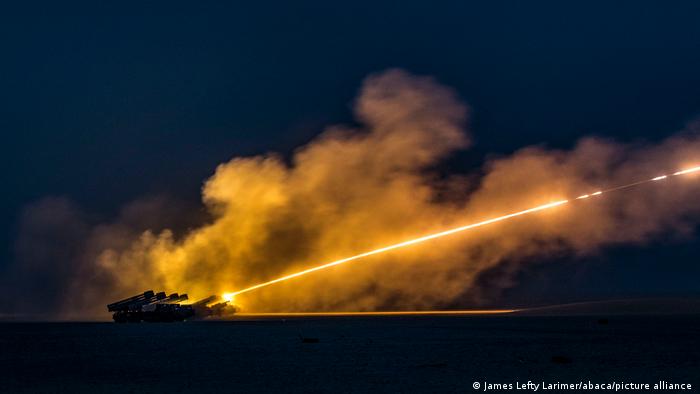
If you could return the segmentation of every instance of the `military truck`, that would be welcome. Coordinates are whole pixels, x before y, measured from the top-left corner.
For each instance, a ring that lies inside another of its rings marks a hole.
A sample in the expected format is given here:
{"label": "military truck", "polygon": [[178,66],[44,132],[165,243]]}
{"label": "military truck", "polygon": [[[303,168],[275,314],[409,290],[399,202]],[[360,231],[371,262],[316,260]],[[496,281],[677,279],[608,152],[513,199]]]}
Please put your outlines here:
{"label": "military truck", "polygon": [[165,292],[155,293],[152,289],[142,293],[107,305],[108,312],[113,312],[113,320],[118,323],[163,322],[180,322],[192,319],[235,312],[235,307],[231,306],[225,301],[219,302],[219,297],[211,296],[191,304],[181,304],[181,302],[189,300],[187,294],[173,293],[167,296]]}

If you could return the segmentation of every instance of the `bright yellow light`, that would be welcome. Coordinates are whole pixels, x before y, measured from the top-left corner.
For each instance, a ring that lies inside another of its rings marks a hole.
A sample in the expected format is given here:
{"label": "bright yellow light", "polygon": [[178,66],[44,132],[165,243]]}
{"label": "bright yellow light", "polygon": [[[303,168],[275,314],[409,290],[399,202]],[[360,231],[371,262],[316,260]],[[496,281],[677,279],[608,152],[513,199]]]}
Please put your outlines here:
{"label": "bright yellow light", "polygon": [[602,194],[602,191],[597,191],[591,194],[593,196],[597,196]]}
{"label": "bright yellow light", "polygon": [[668,177],[665,175],[661,175],[663,176],[658,176],[654,178],[651,179],[654,181],[656,181],[665,179]]}
{"label": "bright yellow light", "polygon": [[688,168],[690,169],[681,170],[677,172],[673,173],[674,176],[681,175],[694,172],[700,171],[700,166],[696,166],[698,167]]}
{"label": "bright yellow light", "polygon": [[576,197],[577,201],[579,199],[585,199],[590,197],[590,195],[589,194],[586,194],[582,195],[578,197]]}
{"label": "bright yellow light", "polygon": [[390,251],[396,249],[420,243],[437,238],[442,237],[467,230],[501,221],[515,217],[551,208],[565,204],[569,202],[568,200],[561,200],[517,212],[505,215],[471,224],[409,240],[342,259],[311,268],[266,282],[262,283],[231,293],[225,294],[233,296],[271,285],[280,282],[345,263],[362,258]]}
{"label": "bright yellow light", "polygon": [[222,296],[223,300],[227,302],[231,302],[233,301],[235,297],[235,293],[224,293]]}

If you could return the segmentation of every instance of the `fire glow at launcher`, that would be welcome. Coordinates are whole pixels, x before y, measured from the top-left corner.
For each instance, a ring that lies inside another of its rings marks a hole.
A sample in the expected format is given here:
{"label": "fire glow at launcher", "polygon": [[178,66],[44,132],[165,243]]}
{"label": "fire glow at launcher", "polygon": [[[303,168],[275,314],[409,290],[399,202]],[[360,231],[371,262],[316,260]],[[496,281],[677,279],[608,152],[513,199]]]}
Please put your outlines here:
{"label": "fire glow at launcher", "polygon": [[261,283],[236,291],[223,294],[222,298],[227,301],[232,301],[236,295],[248,292],[318,271],[364,258],[417,244],[498,222],[533,213],[546,210],[568,204],[574,201],[598,197],[604,194],[629,188],[652,182],[662,181],[673,177],[700,172],[700,165],[690,168],[680,170],[668,175],[664,174],[651,178],[603,190],[599,190],[568,199],[562,199],[520,211],[511,213],[474,223],[419,237],[352,256],[327,263]]}

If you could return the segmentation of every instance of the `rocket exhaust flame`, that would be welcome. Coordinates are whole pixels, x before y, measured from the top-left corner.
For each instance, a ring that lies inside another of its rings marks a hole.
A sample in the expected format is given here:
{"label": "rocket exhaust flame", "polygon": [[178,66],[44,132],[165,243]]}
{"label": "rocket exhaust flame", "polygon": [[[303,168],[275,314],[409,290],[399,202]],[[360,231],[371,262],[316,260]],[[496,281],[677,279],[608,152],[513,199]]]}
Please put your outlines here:
{"label": "rocket exhaust flame", "polygon": [[[513,218],[545,210],[566,204],[571,201],[567,199],[562,199],[557,201],[497,217],[436,233],[427,235],[355,255],[317,266],[239,290],[234,292],[226,293],[221,297],[228,301],[232,301],[236,295],[248,292],[291,279],[370,256],[413,245],[425,242],[431,240]],[[669,175],[662,175],[653,178],[635,182],[629,184],[598,191],[588,194],[584,194],[572,199],[574,200],[581,200],[611,192],[629,188],[656,181],[667,179]],[[676,176],[683,175],[700,171],[700,166],[674,172],[671,176]]]}

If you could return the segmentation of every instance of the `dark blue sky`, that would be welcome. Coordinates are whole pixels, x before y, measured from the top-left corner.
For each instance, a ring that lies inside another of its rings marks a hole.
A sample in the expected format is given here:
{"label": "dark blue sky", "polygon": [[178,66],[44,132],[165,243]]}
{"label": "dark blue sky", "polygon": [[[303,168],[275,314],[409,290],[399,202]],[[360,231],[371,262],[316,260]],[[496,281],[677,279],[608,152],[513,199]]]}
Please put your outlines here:
{"label": "dark blue sky", "polygon": [[[659,139],[678,130],[700,114],[700,3],[696,2],[530,2],[315,2],[199,5],[183,2],[60,5],[36,3],[0,12],[1,61],[0,66],[0,129],[3,137],[0,254],[5,265],[11,258],[19,211],[26,204],[48,195],[67,196],[92,213],[108,217],[126,202],[143,195],[166,193],[196,204],[202,181],[212,173],[216,165],[233,157],[271,151],[289,152],[313,138],[326,124],[351,121],[350,104],[364,76],[393,66],[432,76],[456,89],[473,110],[472,126],[476,147],[453,161],[455,168],[472,169],[487,153],[507,153],[525,145],[542,143],[555,147],[568,147],[580,136],[595,134],[626,140]],[[628,253],[615,250],[586,266],[605,263],[603,283],[593,269],[577,268],[579,275],[560,286],[576,285],[594,296],[700,291],[700,285],[685,279],[699,275],[700,269],[688,262],[697,256],[700,246],[691,241],[680,245],[662,243]],[[535,271],[532,278],[562,277],[561,268],[552,268],[550,274]]]}

